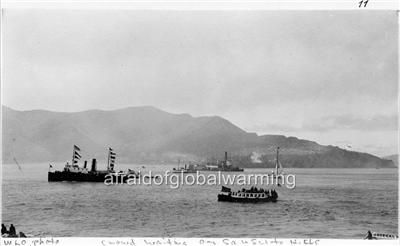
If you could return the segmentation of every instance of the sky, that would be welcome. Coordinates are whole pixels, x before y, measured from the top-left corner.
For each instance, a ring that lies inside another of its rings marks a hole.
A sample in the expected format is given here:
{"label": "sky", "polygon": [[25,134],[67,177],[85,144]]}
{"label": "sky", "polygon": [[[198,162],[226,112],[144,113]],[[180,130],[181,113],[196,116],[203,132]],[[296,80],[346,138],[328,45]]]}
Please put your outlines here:
{"label": "sky", "polygon": [[194,116],[217,115],[225,118],[246,131],[262,134],[279,134],[312,140],[321,144],[332,145],[382,156],[397,153],[398,121],[398,25],[396,11],[165,11],[111,10],[74,10],[6,9],[3,13],[3,61],[2,104],[18,110],[41,109],[72,112],[93,109],[109,110],[133,106],[150,105],[172,113],[188,113]]}

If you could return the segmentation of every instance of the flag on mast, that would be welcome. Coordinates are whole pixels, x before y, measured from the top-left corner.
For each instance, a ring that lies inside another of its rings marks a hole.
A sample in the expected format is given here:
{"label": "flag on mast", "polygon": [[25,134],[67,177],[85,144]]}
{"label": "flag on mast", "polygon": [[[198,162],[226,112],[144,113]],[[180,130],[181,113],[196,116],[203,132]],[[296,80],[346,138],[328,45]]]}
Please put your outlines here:
{"label": "flag on mast", "polygon": [[109,148],[109,153],[108,158],[109,168],[110,170],[114,170],[114,166],[116,157],[116,153],[112,151],[114,150],[111,148]]}
{"label": "flag on mast", "polygon": [[76,145],[73,146],[73,151],[72,164],[74,164],[78,163],[78,159],[79,161],[81,157],[82,157],[79,152],[80,150],[80,148]]}
{"label": "flag on mast", "polygon": [[74,155],[76,159],[80,159],[81,158],[81,154],[80,156],[79,152],[75,151],[74,154]]}
{"label": "flag on mast", "polygon": [[230,188],[223,186],[222,187],[221,192],[231,192],[231,188]]}

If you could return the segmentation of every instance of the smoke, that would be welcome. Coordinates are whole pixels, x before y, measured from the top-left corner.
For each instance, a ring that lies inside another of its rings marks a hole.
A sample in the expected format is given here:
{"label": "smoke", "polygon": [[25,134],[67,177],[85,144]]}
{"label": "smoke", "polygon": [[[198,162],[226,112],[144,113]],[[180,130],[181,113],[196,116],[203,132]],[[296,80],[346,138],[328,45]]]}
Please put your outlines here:
{"label": "smoke", "polygon": [[261,158],[261,154],[256,152],[252,152],[251,156],[250,156],[252,163],[262,163],[261,159],[259,158]]}

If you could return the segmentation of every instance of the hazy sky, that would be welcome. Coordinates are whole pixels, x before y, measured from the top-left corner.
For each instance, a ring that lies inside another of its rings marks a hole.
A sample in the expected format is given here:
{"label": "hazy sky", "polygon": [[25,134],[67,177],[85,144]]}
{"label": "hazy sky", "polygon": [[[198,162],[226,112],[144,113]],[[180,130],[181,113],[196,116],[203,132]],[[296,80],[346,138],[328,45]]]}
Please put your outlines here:
{"label": "hazy sky", "polygon": [[224,117],[245,130],[262,134],[284,134],[317,141],[322,144],[331,144],[380,155],[397,153],[398,37],[397,15],[395,11],[223,11],[162,11],[82,10],[9,10],[4,11],[3,76],[2,103],[17,110],[44,109],[59,111],[78,111],[90,109],[114,109],[130,106],[151,105],[173,113],[189,113],[194,116],[217,115]]}

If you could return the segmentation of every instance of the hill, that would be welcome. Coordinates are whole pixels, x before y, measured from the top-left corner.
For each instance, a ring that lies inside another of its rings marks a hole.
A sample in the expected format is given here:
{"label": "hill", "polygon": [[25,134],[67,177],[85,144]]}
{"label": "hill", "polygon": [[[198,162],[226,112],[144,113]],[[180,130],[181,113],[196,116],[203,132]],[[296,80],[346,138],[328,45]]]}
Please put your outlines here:
{"label": "hill", "polygon": [[[254,133],[248,133],[219,116],[193,117],[188,114],[172,114],[150,106],[126,108],[112,111],[94,110],[72,113],[44,111],[45,110],[19,111],[3,106],[3,162],[11,162],[14,157],[21,162],[47,162],[64,161],[70,159],[72,145],[77,144],[83,151],[83,158],[89,159],[93,157],[102,160],[106,158],[107,147],[112,146],[117,152],[119,162],[175,162],[178,158],[188,160],[222,159],[224,151],[228,151],[232,159],[242,167],[269,166],[277,145],[282,148],[282,160],[287,167],[394,167],[393,162],[369,154],[348,151],[332,146],[323,146],[311,141],[277,135],[267,135],[259,136]],[[252,157],[255,153],[260,156],[260,160],[254,161]]]}
{"label": "hill", "polygon": [[398,167],[398,164],[399,158],[398,154],[395,154],[393,155],[382,157],[384,159],[393,161],[394,165]]}

